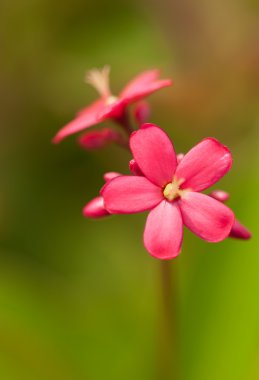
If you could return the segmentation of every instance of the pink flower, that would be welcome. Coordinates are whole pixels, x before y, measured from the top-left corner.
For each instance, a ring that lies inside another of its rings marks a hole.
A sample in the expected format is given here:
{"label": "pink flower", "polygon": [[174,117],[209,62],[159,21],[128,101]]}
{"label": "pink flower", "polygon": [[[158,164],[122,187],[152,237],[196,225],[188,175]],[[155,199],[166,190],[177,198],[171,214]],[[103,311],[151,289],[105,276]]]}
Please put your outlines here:
{"label": "pink flower", "polygon": [[94,69],[86,76],[86,81],[94,87],[96,88],[100,95],[100,98],[96,101],[80,111],[73,120],[62,128],[53,139],[53,143],[58,143],[66,137],[76,133],[108,119],[113,119],[119,121],[125,116],[125,111],[128,105],[136,102],[148,96],[159,89],[172,85],[172,81],[168,79],[162,80],[159,79],[159,70],[154,70],[146,71],[142,73],[129,82],[127,86],[121,92],[118,97],[112,95],[109,85],[109,74],[110,70],[108,66],[106,66],[101,70]]}
{"label": "pink flower", "polygon": [[[244,240],[249,240],[252,236],[251,232],[240,222],[236,219],[235,220],[230,232],[229,237],[236,238]],[[221,202],[225,202],[229,199],[229,195],[227,192],[220,190],[216,190],[209,194],[209,195],[215,199],[219,200]]]}
{"label": "pink flower", "polygon": [[104,206],[107,211],[114,214],[120,214],[135,213],[150,210],[147,220],[144,233],[144,244],[148,252],[153,256],[160,259],[170,259],[175,257],[180,253],[182,242],[184,225],[201,238],[210,242],[219,242],[228,236],[234,222],[234,214],[229,208],[220,202],[206,195],[199,193],[215,183],[228,172],[232,164],[232,158],[228,149],[213,138],[204,139],[186,154],[178,164],[177,159],[172,143],[164,131],[155,125],[147,124],[130,136],[130,147],[135,161],[144,176],[118,176],[107,183],[101,191],[104,201]]}

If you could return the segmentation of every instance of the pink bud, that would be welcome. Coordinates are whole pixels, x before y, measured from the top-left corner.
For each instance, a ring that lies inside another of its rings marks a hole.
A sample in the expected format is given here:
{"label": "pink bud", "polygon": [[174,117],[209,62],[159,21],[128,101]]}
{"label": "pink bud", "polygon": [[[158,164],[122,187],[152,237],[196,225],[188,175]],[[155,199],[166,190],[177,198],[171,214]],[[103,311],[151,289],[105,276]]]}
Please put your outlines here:
{"label": "pink bud", "polygon": [[179,164],[181,162],[184,157],[184,153],[180,153],[178,154],[177,155],[177,163]]}
{"label": "pink bud", "polygon": [[229,194],[226,192],[222,190],[217,190],[213,191],[208,195],[215,199],[221,202],[226,202],[229,198]]}
{"label": "pink bud", "polygon": [[107,182],[113,179],[114,178],[118,177],[119,176],[123,174],[116,172],[108,172],[106,173],[105,173],[103,177],[104,177],[105,182]]}
{"label": "pink bud", "polygon": [[134,115],[136,122],[140,125],[147,122],[150,116],[150,108],[149,104],[145,101],[142,101],[137,104],[134,110]]}
{"label": "pink bud", "polygon": [[131,160],[130,160],[129,164],[129,168],[132,174],[138,176],[143,176],[143,174],[141,170],[138,165],[134,159],[133,159]]}
{"label": "pink bud", "polygon": [[83,210],[83,214],[85,217],[94,218],[100,218],[111,214],[106,210],[104,206],[104,202],[103,197],[100,196],[93,199],[88,203],[84,206]]}
{"label": "pink bud", "polygon": [[246,240],[250,239],[252,236],[251,232],[243,225],[237,220],[235,220],[235,221],[230,232],[230,237],[235,238]]}
{"label": "pink bud", "polygon": [[104,129],[87,132],[80,136],[78,140],[80,146],[85,149],[98,149],[103,147],[112,142],[120,142],[121,138],[121,136],[118,132],[113,130],[113,129],[108,128],[104,128]]}

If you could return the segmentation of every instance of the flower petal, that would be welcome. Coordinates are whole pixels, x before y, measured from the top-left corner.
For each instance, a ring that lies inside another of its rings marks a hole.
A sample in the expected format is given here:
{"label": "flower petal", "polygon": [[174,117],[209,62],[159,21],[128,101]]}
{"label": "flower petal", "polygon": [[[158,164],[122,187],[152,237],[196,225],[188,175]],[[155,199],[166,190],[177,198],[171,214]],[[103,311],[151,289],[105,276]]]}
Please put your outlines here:
{"label": "flower petal", "polygon": [[217,242],[226,238],[229,234],[234,221],[234,213],[225,205],[209,196],[194,192],[188,192],[185,196],[179,200],[179,204],[182,214],[183,222],[190,230],[201,238],[210,242]]}
{"label": "flower petal", "polygon": [[183,231],[183,225],[181,213],[176,203],[170,203],[165,200],[163,200],[160,204],[153,209],[149,214],[147,220],[144,233],[144,244],[149,253],[153,256],[159,259],[171,259],[177,256],[180,252],[182,243]]}
{"label": "flower petal", "polygon": [[93,199],[88,203],[87,203],[83,209],[83,214],[85,217],[96,218],[100,218],[111,214],[105,209],[104,204],[103,198],[104,197],[100,196]]}
{"label": "flower petal", "polygon": [[127,104],[130,103],[136,102],[140,100],[163,88],[168,87],[172,85],[172,81],[170,79],[166,79],[164,80],[158,80],[150,83],[146,83],[142,85],[137,87],[133,90],[131,92],[121,93],[120,98],[120,99],[124,100]]}
{"label": "flower petal", "polygon": [[130,96],[137,91],[147,84],[152,83],[157,80],[160,74],[159,70],[156,69],[152,70],[144,71],[132,79],[125,87],[122,91],[120,96],[123,97],[128,97]]}
{"label": "flower petal", "polygon": [[144,124],[140,130],[132,133],[130,140],[130,146],[133,156],[144,175],[152,182],[161,187],[172,181],[177,164],[177,160],[173,145],[169,138],[163,130],[156,125],[148,124]]}
{"label": "flower petal", "polygon": [[152,209],[154,207],[163,199],[163,196],[160,188],[156,186],[144,177],[138,176],[120,176],[109,181],[103,188],[101,192],[104,199],[105,208],[112,213],[124,214],[141,212]]}
{"label": "flower petal", "polygon": [[229,236],[233,238],[236,238],[246,240],[250,239],[252,236],[251,232],[242,224],[237,220],[235,220],[235,221],[230,232]]}
{"label": "flower petal", "polygon": [[134,78],[124,89],[116,100],[110,104],[109,104],[99,113],[99,117],[104,118],[113,118],[117,119],[121,117],[124,111],[125,107],[130,103],[136,102],[165,87],[172,85],[172,81],[170,79],[160,80],[158,78],[159,74],[159,70],[151,70],[143,73]]}
{"label": "flower petal", "polygon": [[115,99],[114,101],[105,105],[98,113],[98,117],[103,120],[110,119],[119,119],[122,117],[124,110],[127,105],[125,101],[121,99]]}
{"label": "flower petal", "polygon": [[228,148],[215,139],[211,138],[206,138],[199,143],[186,154],[177,167],[175,175],[179,179],[183,178],[185,181],[181,187],[184,188],[189,188],[195,191],[201,191],[211,186],[216,182],[230,170],[232,163],[232,158]]}
{"label": "flower petal", "polygon": [[54,137],[52,141],[54,143],[58,143],[66,137],[70,135],[74,134],[84,129],[94,125],[102,121],[99,115],[100,111],[104,106],[104,99],[100,99],[92,104],[79,112],[78,116],[61,129]]}

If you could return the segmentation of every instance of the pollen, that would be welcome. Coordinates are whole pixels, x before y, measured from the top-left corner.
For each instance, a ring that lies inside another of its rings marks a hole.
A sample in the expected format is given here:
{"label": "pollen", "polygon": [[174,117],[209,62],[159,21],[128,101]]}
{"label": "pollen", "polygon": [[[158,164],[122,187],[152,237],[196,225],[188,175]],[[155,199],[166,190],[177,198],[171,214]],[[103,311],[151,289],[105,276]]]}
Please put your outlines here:
{"label": "pollen", "polygon": [[172,201],[180,197],[183,197],[188,190],[182,190],[180,187],[181,185],[184,181],[184,179],[179,179],[174,178],[172,182],[168,183],[165,187],[163,191],[163,194],[166,199],[170,201]]}
{"label": "pollen", "polygon": [[107,65],[100,69],[93,69],[88,72],[87,73],[85,79],[86,82],[96,89],[99,94],[104,98],[112,99],[114,98],[111,93],[110,88],[109,79],[110,71],[110,67]]}

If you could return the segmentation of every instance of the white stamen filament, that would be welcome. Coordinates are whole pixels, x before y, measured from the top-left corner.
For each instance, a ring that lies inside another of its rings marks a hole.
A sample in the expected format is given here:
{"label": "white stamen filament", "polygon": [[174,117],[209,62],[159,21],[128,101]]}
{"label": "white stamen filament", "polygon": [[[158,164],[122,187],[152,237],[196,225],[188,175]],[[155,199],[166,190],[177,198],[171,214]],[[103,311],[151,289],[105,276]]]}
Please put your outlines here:
{"label": "white stamen filament", "polygon": [[171,183],[168,183],[165,187],[163,191],[163,193],[164,197],[170,201],[171,201],[180,197],[184,197],[186,193],[187,191],[188,193],[189,189],[183,189],[185,190],[180,189],[181,184],[184,182],[184,179],[179,179],[174,178]]}
{"label": "white stamen filament", "polygon": [[109,83],[110,66],[106,65],[101,69],[93,69],[89,71],[86,75],[85,79],[86,83],[87,83],[93,86],[99,93],[102,97],[107,98],[112,96],[111,93]]}

